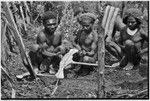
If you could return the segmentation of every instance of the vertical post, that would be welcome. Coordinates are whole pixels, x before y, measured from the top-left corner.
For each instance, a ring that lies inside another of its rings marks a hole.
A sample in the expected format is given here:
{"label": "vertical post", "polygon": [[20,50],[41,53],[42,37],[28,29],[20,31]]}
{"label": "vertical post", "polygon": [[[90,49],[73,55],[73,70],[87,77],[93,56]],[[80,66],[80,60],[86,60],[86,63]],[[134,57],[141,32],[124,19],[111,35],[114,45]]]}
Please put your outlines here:
{"label": "vertical post", "polygon": [[105,97],[104,86],[104,69],[105,63],[104,60],[105,54],[104,50],[105,52],[104,41],[104,30],[101,25],[103,15],[102,17],[102,14],[100,14],[101,9],[100,8],[100,3],[101,2],[97,3],[97,9],[99,17],[99,20],[98,27],[99,25],[98,30],[98,77],[97,75],[98,79],[97,77],[98,83],[98,98],[104,98]]}

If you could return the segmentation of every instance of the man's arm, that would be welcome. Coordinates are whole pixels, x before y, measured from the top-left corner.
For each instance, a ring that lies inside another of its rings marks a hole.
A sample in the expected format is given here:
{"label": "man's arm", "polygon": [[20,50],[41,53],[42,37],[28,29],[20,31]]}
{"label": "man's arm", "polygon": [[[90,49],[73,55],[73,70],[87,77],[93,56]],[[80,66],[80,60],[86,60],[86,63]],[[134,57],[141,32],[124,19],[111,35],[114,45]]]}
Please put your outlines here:
{"label": "man's arm", "polygon": [[44,33],[42,32],[38,34],[37,39],[37,44],[39,45],[39,49],[45,48],[49,47],[48,46],[46,42],[46,37]]}
{"label": "man's arm", "polygon": [[94,36],[92,45],[91,46],[91,51],[86,53],[87,55],[92,56],[95,54],[95,50],[97,49],[98,37],[98,33],[96,31],[93,36]]}
{"label": "man's arm", "polygon": [[[141,30],[141,35],[144,41],[148,42],[149,41],[148,34],[143,30]],[[140,53],[142,56],[143,54],[148,52],[148,47],[145,48],[140,51]]]}
{"label": "man's arm", "polygon": [[46,42],[46,37],[44,33],[42,32],[40,32],[37,37],[36,39],[37,43],[36,41],[37,44],[34,44],[31,49],[32,51],[37,52],[41,54],[42,52],[42,55],[44,51],[45,53],[45,51],[48,47],[47,43]]}
{"label": "man's arm", "polygon": [[79,50],[81,50],[81,48],[79,44],[80,33],[81,33],[79,30],[75,36],[75,38],[73,42],[73,46]]}
{"label": "man's arm", "polygon": [[87,55],[89,56],[93,56],[95,53],[96,47],[97,49],[96,42],[94,41],[91,46],[91,48],[92,48],[90,52],[86,52]]}
{"label": "man's arm", "polygon": [[124,24],[120,16],[121,15],[117,15],[114,26],[114,29],[112,30],[114,30],[112,34],[108,35],[107,35],[106,39],[106,43],[107,41],[108,43],[112,41],[113,36],[115,35],[116,31],[120,31],[123,30],[126,25]]}
{"label": "man's arm", "polygon": [[115,25],[118,31],[120,31],[126,26],[123,22],[123,21],[120,16],[121,15],[118,15],[115,22]]}

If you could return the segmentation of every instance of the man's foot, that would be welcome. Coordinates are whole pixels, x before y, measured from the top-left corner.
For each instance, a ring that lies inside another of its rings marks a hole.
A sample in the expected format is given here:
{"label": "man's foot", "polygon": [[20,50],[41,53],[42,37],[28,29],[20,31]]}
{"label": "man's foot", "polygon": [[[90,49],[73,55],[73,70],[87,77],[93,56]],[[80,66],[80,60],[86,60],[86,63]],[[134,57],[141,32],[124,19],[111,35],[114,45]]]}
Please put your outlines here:
{"label": "man's foot", "polygon": [[134,65],[133,64],[129,62],[123,69],[125,70],[129,70],[133,69]]}
{"label": "man's foot", "polygon": [[91,71],[90,68],[86,67],[81,69],[81,74],[78,75],[83,76],[89,75]]}
{"label": "man's foot", "polygon": [[[17,80],[20,80],[28,76],[30,76],[30,74],[31,73],[27,72],[25,73],[24,73],[20,75],[18,75],[16,76]],[[34,71],[36,75],[39,71],[38,68],[35,68]],[[31,76],[31,78],[32,78],[32,77]]]}
{"label": "man's foot", "polygon": [[112,63],[112,67],[117,67],[121,64],[118,62],[113,64]]}

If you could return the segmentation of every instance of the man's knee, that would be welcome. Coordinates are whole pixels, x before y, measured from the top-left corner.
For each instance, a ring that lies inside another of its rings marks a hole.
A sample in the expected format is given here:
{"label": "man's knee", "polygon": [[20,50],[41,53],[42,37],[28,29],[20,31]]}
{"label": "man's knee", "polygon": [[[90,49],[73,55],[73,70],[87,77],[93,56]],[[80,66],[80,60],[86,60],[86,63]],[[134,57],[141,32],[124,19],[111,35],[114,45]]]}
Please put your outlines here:
{"label": "man's knee", "polygon": [[39,49],[39,45],[37,44],[35,44],[31,46],[31,51],[33,52],[35,52]]}
{"label": "man's knee", "polygon": [[37,44],[33,44],[35,45],[32,45],[30,50],[28,54],[31,60],[32,65],[38,65],[42,62],[43,58],[43,56],[38,54],[37,49],[38,51],[39,45]]}
{"label": "man's knee", "polygon": [[134,46],[134,42],[131,40],[126,40],[125,42],[125,46]]}
{"label": "man's knee", "polygon": [[88,62],[92,63],[95,62],[95,59],[91,57],[87,56],[84,56],[83,58],[83,62]]}

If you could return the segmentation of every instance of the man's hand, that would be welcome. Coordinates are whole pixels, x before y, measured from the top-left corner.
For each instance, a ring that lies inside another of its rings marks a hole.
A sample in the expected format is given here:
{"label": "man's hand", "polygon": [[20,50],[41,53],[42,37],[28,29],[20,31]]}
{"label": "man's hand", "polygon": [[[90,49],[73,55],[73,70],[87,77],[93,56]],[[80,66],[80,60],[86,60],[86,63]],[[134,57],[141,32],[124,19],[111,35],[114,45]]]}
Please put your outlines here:
{"label": "man's hand", "polygon": [[80,50],[79,53],[80,57],[81,56],[87,55],[86,54],[85,50]]}
{"label": "man's hand", "polygon": [[48,48],[48,45],[45,43],[41,44],[40,43],[39,48],[42,49]]}
{"label": "man's hand", "polygon": [[140,50],[140,53],[139,53],[141,56],[146,53],[148,52],[148,48],[147,48]]}
{"label": "man's hand", "polygon": [[86,51],[84,50],[82,50],[82,54],[85,55],[86,55]]}
{"label": "man's hand", "polygon": [[89,56],[93,56],[95,54],[94,51],[89,51],[91,52],[87,52],[85,53]]}
{"label": "man's hand", "polygon": [[113,40],[112,39],[109,35],[106,39],[106,42],[109,43]]}

